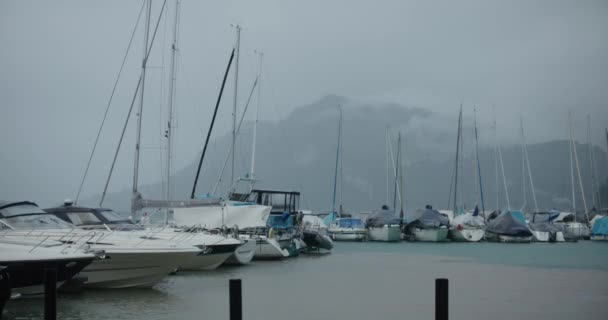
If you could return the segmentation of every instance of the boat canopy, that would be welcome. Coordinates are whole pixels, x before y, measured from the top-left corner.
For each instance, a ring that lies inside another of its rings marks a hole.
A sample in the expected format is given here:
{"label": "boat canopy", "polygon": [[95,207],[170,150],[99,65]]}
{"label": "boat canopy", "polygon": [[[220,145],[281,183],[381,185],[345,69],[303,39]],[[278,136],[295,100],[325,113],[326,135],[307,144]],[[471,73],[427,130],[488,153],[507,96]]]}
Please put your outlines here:
{"label": "boat canopy", "polygon": [[309,214],[304,214],[302,217],[302,221],[305,227],[305,228],[310,227],[318,227],[322,229],[327,229],[327,225],[325,224],[323,219],[315,215]]}
{"label": "boat canopy", "polygon": [[485,222],[483,217],[478,214],[477,215],[473,212],[467,212],[462,214],[458,215],[453,219],[451,224],[454,226],[462,226],[481,227],[485,226]]}
{"label": "boat canopy", "polygon": [[267,227],[271,227],[277,229],[282,229],[291,228],[294,226],[293,219],[289,212],[285,211],[283,214],[277,215],[274,214],[270,215],[267,221]]}
{"label": "boat canopy", "polygon": [[340,218],[336,220],[337,223],[340,228],[359,228],[363,227],[363,223],[361,219],[357,218]]}
{"label": "boat canopy", "polygon": [[379,209],[381,210],[376,210],[372,212],[370,216],[366,220],[366,227],[382,227],[385,225],[397,225],[401,224],[401,220],[399,218],[397,213],[393,210],[383,209]]}
{"label": "boat canopy", "polygon": [[448,218],[443,215],[436,210],[426,208],[428,209],[417,209],[414,213],[409,220],[411,221],[408,225],[408,227],[415,227],[423,229],[429,229],[438,228],[444,226],[446,227],[449,226],[449,222]]}
{"label": "boat canopy", "polygon": [[526,224],[525,219],[523,215],[520,211],[508,211],[501,214],[497,217],[489,222],[485,231],[501,235],[514,236],[529,236],[533,235]]}
{"label": "boat canopy", "polygon": [[532,222],[536,223],[539,222],[553,222],[560,217],[560,211],[559,211],[555,209],[551,209],[553,210],[542,212],[537,212],[533,213],[532,220]]}
{"label": "boat canopy", "polygon": [[549,232],[563,232],[563,226],[559,226],[555,224],[548,222],[534,222],[529,224],[529,228],[534,231]]}
{"label": "boat canopy", "polygon": [[208,206],[181,208],[173,208],[173,218],[177,226],[193,226],[197,225],[210,229],[221,228],[225,226],[231,227],[236,226],[241,229],[252,228],[265,227],[272,207],[259,205],[240,205],[236,206],[232,205],[228,202],[223,205],[217,206]]}
{"label": "boat canopy", "polygon": [[603,217],[598,219],[594,222],[591,234],[594,235],[608,235],[608,217]]}

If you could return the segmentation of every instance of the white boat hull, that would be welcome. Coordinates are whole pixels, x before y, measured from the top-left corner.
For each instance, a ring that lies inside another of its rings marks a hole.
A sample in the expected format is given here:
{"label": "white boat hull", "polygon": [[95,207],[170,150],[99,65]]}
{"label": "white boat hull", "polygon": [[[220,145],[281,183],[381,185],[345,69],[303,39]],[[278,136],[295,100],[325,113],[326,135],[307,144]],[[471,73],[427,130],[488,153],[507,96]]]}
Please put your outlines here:
{"label": "white boat hull", "polygon": [[608,241],[608,235],[591,235],[590,238],[590,240],[595,241]]}
{"label": "white boat hull", "polygon": [[91,288],[100,288],[111,289],[135,287],[151,287],[172,272],[183,263],[190,261],[194,258],[199,258],[197,254],[189,251],[179,252],[167,252],[158,251],[154,252],[137,252],[139,253],[127,252],[123,253],[117,252],[106,253],[106,258],[101,260],[97,260],[83,270],[80,274],[88,278],[85,286]]}
{"label": "white boat hull", "polygon": [[258,238],[256,242],[256,247],[254,257],[254,259],[280,259],[285,258],[289,256],[289,252],[285,249],[284,250],[276,239],[272,238],[271,239],[265,238]]}
{"label": "white boat hull", "polygon": [[560,231],[556,232],[555,239],[552,241],[551,237],[550,232],[544,231],[539,231],[531,230],[531,231],[533,235],[533,241],[538,242],[564,242],[565,240],[563,232]]}
{"label": "white boat hull", "polygon": [[371,241],[394,242],[401,240],[401,229],[399,225],[386,225],[382,227],[368,227],[368,239]]}
{"label": "white boat hull", "polygon": [[492,242],[514,243],[530,243],[532,240],[533,236],[514,236],[500,235],[492,233],[486,233],[485,238],[487,241]]}
{"label": "white boat hull", "polygon": [[448,228],[439,228],[437,229],[415,229],[413,233],[416,241],[427,242],[439,242],[446,241],[448,233]]}
{"label": "white boat hull", "polygon": [[485,230],[480,228],[468,229],[470,228],[466,228],[461,230],[455,229],[450,230],[450,236],[453,241],[462,242],[478,242],[482,240],[485,234]]}
{"label": "white boat hull", "polygon": [[253,259],[255,254],[256,248],[256,239],[242,239],[245,243],[241,246],[237,248],[233,254],[226,260],[225,264],[234,265],[245,265],[250,263]]}
{"label": "white boat hull", "polygon": [[362,241],[367,240],[368,236],[368,230],[363,228],[339,228],[335,229],[329,229],[328,231],[332,240],[335,241]]}

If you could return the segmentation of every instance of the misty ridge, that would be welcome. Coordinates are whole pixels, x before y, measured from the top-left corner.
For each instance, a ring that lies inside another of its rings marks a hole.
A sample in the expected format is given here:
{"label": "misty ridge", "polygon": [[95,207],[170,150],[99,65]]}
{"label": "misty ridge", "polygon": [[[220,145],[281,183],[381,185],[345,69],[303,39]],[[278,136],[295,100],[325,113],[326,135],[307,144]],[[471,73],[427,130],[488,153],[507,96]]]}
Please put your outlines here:
{"label": "misty ridge", "polygon": [[[371,104],[359,103],[338,95],[328,95],[308,105],[297,107],[282,121],[260,121],[258,125],[256,158],[255,162],[256,188],[295,191],[302,192],[301,209],[331,210],[339,115],[338,106],[343,107],[342,185],[337,188],[346,212],[357,213],[376,209],[385,204],[393,206],[393,187],[392,164],[389,169],[391,176],[387,195],[387,162],[386,131],[390,131],[395,152],[397,131],[402,132],[404,175],[404,205],[408,211],[430,204],[437,208],[447,208],[454,167],[457,121],[425,109],[394,104]],[[540,209],[557,208],[569,211],[572,207],[569,140],[553,140],[527,146],[536,195]],[[212,136],[197,188],[197,195],[204,195],[213,191],[231,145],[231,133],[218,137]],[[487,210],[498,208],[507,208],[501,174],[498,181],[498,194],[496,188],[494,144],[480,144],[480,160],[485,206]],[[524,205],[521,144],[501,145],[511,207],[518,210]],[[470,209],[476,205],[473,124],[463,123],[463,167],[459,184],[462,202]],[[244,122],[237,143],[235,178],[249,173],[252,147],[252,122]],[[173,180],[174,199],[189,199],[198,159],[192,159],[190,165],[176,171]],[[587,207],[592,208],[591,175],[588,145],[576,142]],[[125,189],[108,193],[104,206],[126,213],[130,210],[131,190]],[[594,146],[595,158],[599,184],[605,183],[608,172],[604,164],[608,158],[602,147]],[[140,191],[146,199],[161,199],[165,185],[160,182],[140,186]],[[229,163],[218,186],[217,196],[224,196],[231,184]],[[493,142],[494,131],[486,128],[479,130],[480,140]],[[526,179],[526,209],[534,210],[530,184]],[[575,175],[577,209],[582,210],[582,200],[578,183]],[[513,130],[513,141],[521,140],[520,130]],[[82,202],[95,203],[99,200],[97,195]]]}

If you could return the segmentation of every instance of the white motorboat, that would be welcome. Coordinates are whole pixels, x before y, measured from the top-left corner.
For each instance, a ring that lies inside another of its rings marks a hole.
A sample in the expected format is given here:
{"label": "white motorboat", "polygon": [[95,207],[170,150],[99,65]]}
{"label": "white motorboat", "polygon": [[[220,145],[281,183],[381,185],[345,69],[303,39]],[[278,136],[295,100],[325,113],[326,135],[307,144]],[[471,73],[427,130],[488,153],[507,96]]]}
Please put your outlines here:
{"label": "white motorboat", "polygon": [[20,295],[36,295],[44,292],[44,275],[45,269],[55,269],[57,272],[57,286],[70,279],[93,261],[98,258],[98,254],[91,251],[87,247],[81,248],[71,245],[67,245],[60,242],[44,239],[34,241],[23,237],[17,238],[2,236],[0,239],[0,266],[4,267],[10,278],[10,283],[12,292]]}
{"label": "white motorboat", "polygon": [[51,214],[40,210],[36,204],[31,202],[6,202],[0,205],[0,220],[7,226],[14,229],[4,237],[9,238],[46,239],[77,245],[89,244],[93,250],[105,250],[106,259],[95,260],[80,273],[88,279],[84,286],[102,288],[151,287],[181,265],[201,255],[202,250],[193,246],[151,237],[144,237],[136,233],[127,233],[81,230]]}
{"label": "white motorboat", "polygon": [[332,223],[328,229],[328,233],[333,241],[364,241],[368,239],[368,231],[365,227],[361,219],[357,218],[338,218]]}
{"label": "white motorboat", "polygon": [[138,237],[148,239],[150,243],[177,242],[183,245],[196,247],[203,250],[202,254],[190,257],[187,261],[183,261],[179,266],[179,270],[211,270],[215,269],[230,257],[244,242],[219,235],[210,234],[206,232],[180,232],[184,230],[167,227],[153,228],[144,228],[121,216],[109,209],[71,206],[73,204],[65,202],[64,206],[44,210],[54,215],[85,230],[110,230],[119,235],[123,235],[128,238]]}

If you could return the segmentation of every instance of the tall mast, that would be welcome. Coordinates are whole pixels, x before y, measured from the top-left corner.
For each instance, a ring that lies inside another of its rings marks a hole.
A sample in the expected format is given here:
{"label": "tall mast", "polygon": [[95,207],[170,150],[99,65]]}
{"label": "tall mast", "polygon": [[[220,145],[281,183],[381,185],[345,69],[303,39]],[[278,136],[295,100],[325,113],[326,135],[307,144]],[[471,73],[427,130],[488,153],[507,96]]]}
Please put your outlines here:
{"label": "tall mast", "polygon": [[539,210],[537,200],[535,193],[535,189],[534,187],[529,158],[527,150],[527,146],[525,140],[524,128],[523,123],[523,118],[521,118],[522,140],[523,148],[528,174],[529,179],[531,188],[532,196],[535,208],[535,212],[539,212]]}
{"label": "tall mast", "polygon": [[393,209],[396,210],[397,200],[397,195],[399,194],[400,196],[399,187],[399,177],[400,173],[401,153],[401,134],[399,130],[398,134],[397,145],[397,156],[395,173],[394,180],[394,192]]}
{"label": "tall mast", "polygon": [[457,144],[455,162],[455,166],[454,189],[454,207],[453,212],[454,216],[458,213],[458,206],[457,199],[458,189],[459,161],[461,141],[462,118],[462,105],[461,103],[459,112],[458,123]]}
{"label": "tall mast", "polygon": [[343,213],[343,133],[342,135],[343,127],[343,122],[342,109],[340,105],[340,132],[341,130],[339,146],[340,146],[340,154],[339,152],[340,160],[340,192],[339,211],[341,217]]}
{"label": "tall mast", "polygon": [[257,88],[257,100],[256,111],[253,130],[253,139],[251,163],[250,176],[251,182],[251,186],[255,178],[255,161],[257,138],[257,127],[258,123],[259,111],[261,96],[262,67],[263,59],[263,52],[259,51],[255,51],[259,56],[259,66]]}
{"label": "tall mast", "polygon": [[511,209],[509,195],[506,181],[506,177],[504,167],[503,159],[502,155],[501,148],[502,147],[498,146],[498,153],[500,162],[504,188],[506,197],[507,205],[508,210],[510,211]]}
{"label": "tall mast", "polygon": [[522,196],[523,202],[522,207],[522,211],[524,210],[527,204],[526,189],[526,173],[525,158],[525,154],[524,147],[525,149],[524,134],[523,121],[523,117],[520,117],[520,121],[521,139],[522,171]]}
{"label": "tall mast", "polygon": [[387,127],[385,135],[386,159],[386,196],[385,205],[388,205],[389,201],[390,180],[390,176],[389,149],[389,142],[390,144],[389,137],[389,131],[388,127]]}
{"label": "tall mast", "polygon": [[592,206],[595,207],[597,203],[598,198],[596,198],[596,180],[594,166],[594,162],[593,149],[591,139],[591,119],[588,113],[587,118],[588,125],[587,126],[587,139],[588,151],[589,163],[591,179],[591,184],[592,202]]}
{"label": "tall mast", "polygon": [[[572,143],[573,147],[573,153],[576,166],[577,173],[580,190],[584,208],[585,214],[587,217],[587,221],[589,220],[588,217],[588,209],[585,197],[584,188],[582,181],[582,177],[580,171],[580,167],[578,159],[576,145],[573,139]],[[571,125],[570,130],[571,137],[573,136],[572,131],[572,127]]]}
{"label": "tall mast", "polygon": [[[570,111],[569,114],[569,141],[570,161],[571,185],[572,207],[573,212],[575,213],[576,211],[576,202],[575,189],[574,166],[573,146],[572,127],[572,119]],[[576,214],[574,214],[575,220],[576,223]]]}
{"label": "tall mast", "polygon": [[403,169],[404,171],[403,164],[403,158],[401,154],[402,153],[401,148],[402,143],[401,140],[401,132],[399,132],[400,157],[399,166],[399,172],[400,176],[399,179],[400,193],[399,191],[400,199],[400,221],[403,221],[404,213],[404,203],[403,174]]}
{"label": "tall mast", "polygon": [[482,212],[484,213],[484,220],[485,218],[485,206],[483,192],[481,173],[480,164],[479,154],[478,139],[478,134],[476,118],[476,110],[474,110],[474,123],[475,131],[474,129],[475,137],[475,154],[477,169],[478,174],[477,174],[479,186],[480,200],[482,208]]}
{"label": "tall mast", "polygon": [[496,118],[494,115],[494,122],[493,120],[494,130],[494,149],[495,171],[495,182],[496,210],[500,210],[499,199],[499,191],[498,164],[499,166],[498,157],[498,148],[497,131],[497,127]]}
{"label": "tall mast", "polygon": [[174,109],[176,86],[176,54],[178,50],[179,23],[181,0],[176,0],[175,11],[173,35],[173,42],[171,48],[170,80],[168,102],[168,117],[166,133],[167,142],[166,177],[167,184],[165,200],[172,200],[173,195],[172,192],[172,184],[171,180],[173,151],[173,125]]}
{"label": "tall mast", "polygon": [[[144,35],[143,57],[142,62],[140,97],[139,105],[137,114],[138,118],[137,122],[136,141],[135,148],[134,171],[132,191],[133,198],[137,197],[138,189],[138,178],[140,150],[141,134],[142,116],[144,101],[144,93],[145,83],[146,67],[148,56],[149,35],[151,11],[151,0],[146,0],[146,15]],[[131,212],[135,214],[133,207]]]}
{"label": "tall mast", "polygon": [[340,141],[341,141],[342,121],[342,110],[339,106],[339,114],[338,135],[336,153],[335,169],[334,182],[333,198],[332,205],[332,212],[336,214],[336,205],[337,185],[338,169],[341,144]]}
{"label": "tall mast", "polygon": [[239,64],[240,46],[240,35],[241,27],[238,25],[236,25],[236,43],[235,47],[236,51],[234,86],[233,114],[232,112],[233,119],[232,134],[232,155],[231,178],[230,182],[234,182],[235,172],[235,161],[236,155],[235,151],[237,135],[236,129],[237,109],[238,87]]}

